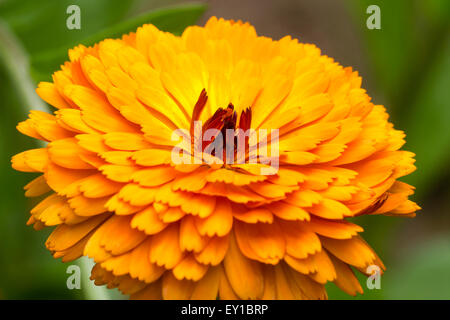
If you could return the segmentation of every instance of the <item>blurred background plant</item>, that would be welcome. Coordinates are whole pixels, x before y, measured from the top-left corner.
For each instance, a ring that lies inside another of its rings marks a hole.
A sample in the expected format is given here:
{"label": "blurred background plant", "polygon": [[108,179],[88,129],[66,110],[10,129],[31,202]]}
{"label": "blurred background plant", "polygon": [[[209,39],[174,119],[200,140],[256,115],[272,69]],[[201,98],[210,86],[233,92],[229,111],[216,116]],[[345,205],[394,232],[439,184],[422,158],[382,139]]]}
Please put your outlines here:
{"label": "blurred background plant", "polygon": [[[450,0],[348,0],[344,1],[324,0],[251,0],[205,1],[193,4],[183,0],[0,0],[0,127],[0,299],[50,299],[121,298],[120,294],[96,288],[87,281],[86,260],[82,263],[82,290],[67,290],[66,264],[52,258],[43,245],[50,231],[35,232],[25,224],[34,203],[24,197],[22,188],[33,177],[11,170],[10,156],[35,146],[36,142],[18,133],[15,128],[18,122],[24,120],[30,109],[45,109],[50,108],[35,95],[34,89],[39,81],[48,81],[53,73],[67,58],[67,49],[80,43],[90,45],[107,37],[115,37],[134,30],[143,23],[153,23],[161,29],[178,34],[189,24],[203,24],[211,15],[252,22],[259,34],[278,39],[288,34],[303,41],[316,44],[322,51],[345,66],[351,66],[363,76],[363,84],[375,102],[386,106],[396,127],[405,131],[408,137],[405,148],[416,153],[418,170],[403,180],[417,187],[415,199],[423,208],[415,219],[406,219],[374,216],[358,218],[357,222],[365,228],[364,237],[378,252],[388,268],[381,281],[381,290],[367,290],[364,277],[360,277],[365,293],[355,299],[450,299],[450,189],[448,185],[450,150]],[[366,26],[366,8],[374,3],[381,8],[381,30],[369,30]],[[67,6],[77,4],[81,10],[81,30],[69,30],[66,26]],[[330,284],[328,288],[330,299],[352,299]]]}

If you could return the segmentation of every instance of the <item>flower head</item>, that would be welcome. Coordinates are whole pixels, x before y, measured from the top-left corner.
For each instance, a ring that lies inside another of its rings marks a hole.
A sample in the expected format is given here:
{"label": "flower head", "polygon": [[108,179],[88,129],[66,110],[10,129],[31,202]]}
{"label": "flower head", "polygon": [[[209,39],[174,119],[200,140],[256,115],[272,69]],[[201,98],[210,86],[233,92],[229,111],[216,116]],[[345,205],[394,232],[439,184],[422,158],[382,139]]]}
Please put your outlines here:
{"label": "flower head", "polygon": [[[39,229],[49,226],[56,226],[45,244],[55,257],[68,262],[86,254],[96,262],[91,277],[96,283],[116,287],[135,298],[176,299],[320,299],[328,297],[323,285],[331,280],[351,295],[363,291],[354,274],[354,268],[364,273],[370,264],[385,268],[377,255],[358,234],[364,230],[346,219],[361,215],[387,215],[412,216],[419,207],[408,199],[414,188],[396,179],[415,170],[412,153],[399,150],[404,143],[404,133],[394,129],[383,106],[373,104],[361,85],[361,78],[350,68],[345,68],[321,53],[317,47],[286,37],[278,41],[258,36],[252,26],[246,23],[211,18],[204,27],[188,27],[180,37],[160,31],[152,25],[146,25],[118,40],[107,39],[92,47],[79,46],[69,51],[70,60],[53,74],[53,82],[40,83],[36,93],[57,110],[51,114],[35,111],[17,129],[25,135],[48,142],[45,147],[26,151],[13,157],[12,164],[16,170],[41,173],[26,186],[26,196],[43,198],[33,210],[28,223]],[[259,138],[278,136],[277,142],[267,139],[255,149],[268,151],[252,158],[251,147],[258,146],[249,134],[225,135],[227,130],[267,130]],[[201,135],[194,139],[197,121],[202,132],[215,129],[208,139]],[[174,155],[182,153],[189,161],[174,163]],[[185,131],[174,140],[174,132],[181,129]],[[239,139],[245,151],[238,153]]]}

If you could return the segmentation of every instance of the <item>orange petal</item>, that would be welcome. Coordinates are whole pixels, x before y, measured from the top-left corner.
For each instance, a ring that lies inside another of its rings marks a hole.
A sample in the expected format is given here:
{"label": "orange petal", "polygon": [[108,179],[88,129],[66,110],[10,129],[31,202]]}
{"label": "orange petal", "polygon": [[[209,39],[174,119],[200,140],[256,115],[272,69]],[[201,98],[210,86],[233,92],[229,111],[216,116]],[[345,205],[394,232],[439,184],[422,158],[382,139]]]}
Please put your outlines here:
{"label": "orange petal", "polygon": [[188,279],[186,280],[198,281],[204,276],[208,269],[208,266],[200,263],[196,260],[192,254],[189,254],[183,258],[172,270],[175,277],[179,280]]}
{"label": "orange petal", "polygon": [[130,295],[130,299],[133,300],[162,300],[162,291],[161,284],[162,286],[162,281],[160,280],[155,282],[148,285],[143,289]]}
{"label": "orange petal", "polygon": [[332,255],[329,256],[335,268],[337,276],[334,282],[338,287],[350,295],[354,296],[358,293],[362,294],[363,290],[361,286],[352,269],[346,264]]}
{"label": "orange petal", "polygon": [[78,242],[84,237],[91,231],[99,225],[104,222],[108,215],[103,215],[94,217],[83,222],[72,226],[63,224],[57,227],[52,233],[46,241],[46,245],[49,250],[56,251],[61,251],[66,249],[74,245]]}
{"label": "orange petal", "polygon": [[299,222],[288,222],[280,220],[279,222],[285,238],[286,244],[286,253],[296,258],[303,259],[307,257],[307,255],[312,254],[321,250],[321,243],[319,237],[315,233],[303,228]]}
{"label": "orange petal", "polygon": [[345,240],[339,240],[321,237],[321,241],[324,247],[339,259],[346,263],[360,268],[364,268],[371,264],[373,264],[376,259],[376,257],[373,251],[358,235],[352,238]]}
{"label": "orange petal", "polygon": [[16,170],[26,172],[44,172],[44,169],[47,165],[49,161],[48,157],[48,153],[46,148],[41,148],[39,149],[31,149],[15,155],[11,159],[12,163],[12,167]]}
{"label": "orange petal", "polygon": [[285,258],[286,263],[294,269],[299,272],[305,274],[309,274],[315,281],[323,284],[329,281],[334,281],[336,278],[336,272],[332,263],[329,257],[325,251],[321,249],[321,251],[311,255],[304,259],[297,259],[292,257],[288,255]]}
{"label": "orange petal", "polygon": [[195,282],[188,280],[180,280],[176,279],[172,272],[165,272],[162,282],[162,294],[164,300],[185,300],[190,299],[195,286]]}
{"label": "orange petal", "polygon": [[241,222],[236,222],[235,225],[236,240],[239,245],[245,240],[247,242],[254,254],[258,256],[260,261],[272,264],[276,264],[284,257],[285,251],[285,240],[283,236],[282,231],[277,223],[275,222],[271,224],[265,223],[248,224]]}
{"label": "orange petal", "polygon": [[210,264],[215,266],[222,262],[228,249],[229,241],[229,235],[222,237],[214,237],[210,239],[201,252],[195,254],[196,260],[203,264]]}
{"label": "orange petal", "polygon": [[187,216],[181,220],[180,227],[180,247],[182,251],[190,251],[199,252],[204,249],[208,242],[208,238],[199,234],[195,225],[195,219],[191,216]]}
{"label": "orange petal", "polygon": [[132,251],[131,256],[129,271],[130,275],[134,278],[136,278],[141,281],[145,281],[146,283],[150,283],[155,281],[160,278],[163,273],[165,269],[156,265],[157,264],[150,263],[149,254],[151,247],[151,239],[149,238],[144,241]]}
{"label": "orange petal", "polygon": [[305,220],[309,221],[310,217],[309,213],[305,210],[297,206],[293,205],[279,201],[270,204],[266,206],[272,213],[281,219],[286,220],[297,220],[301,221]]}
{"label": "orange petal", "polygon": [[108,220],[107,228],[104,232],[102,237],[100,240],[100,245],[104,247],[108,251],[115,255],[120,255],[134,248],[142,242],[146,238],[146,234],[138,230],[132,228],[130,224],[132,217],[130,216],[119,216],[115,215]]}
{"label": "orange petal", "polygon": [[191,299],[196,300],[213,300],[217,299],[219,288],[220,279],[221,273],[220,267],[210,267],[207,272],[202,279],[197,282],[194,289],[192,294]]}
{"label": "orange petal", "polygon": [[140,170],[134,173],[132,176],[133,181],[137,182],[142,186],[153,187],[161,185],[166,183],[174,179],[177,174],[176,170],[169,166],[157,166],[159,167],[154,167],[147,169]]}
{"label": "orange petal", "polygon": [[347,221],[330,221],[330,220],[313,217],[308,223],[301,224],[303,228],[327,237],[337,239],[349,239],[358,234],[358,232],[362,232],[363,228],[355,224],[353,224]]}
{"label": "orange petal", "polygon": [[25,195],[25,196],[30,197],[36,197],[44,194],[50,191],[51,191],[51,189],[48,185],[43,174],[42,176],[37,177],[27,184],[24,188],[26,190]]}
{"label": "orange petal", "polygon": [[220,200],[222,201],[217,202],[214,212],[212,214],[205,218],[196,217],[195,220],[196,226],[201,235],[206,235],[210,237],[216,235],[220,237],[225,235],[229,233],[232,227],[233,221],[233,217],[231,211],[231,207],[229,202],[225,200]]}
{"label": "orange petal", "polygon": [[224,262],[224,267],[227,278],[234,292],[242,299],[256,299],[262,297],[264,290],[264,278],[261,267],[259,263],[248,259],[242,255],[237,245],[234,235],[231,234],[230,244]]}
{"label": "orange petal", "polygon": [[183,258],[183,254],[180,248],[179,241],[179,224],[172,224],[157,234],[152,237],[151,249],[149,252],[150,261],[157,264],[159,266],[163,266],[167,269],[171,269],[175,267]]}

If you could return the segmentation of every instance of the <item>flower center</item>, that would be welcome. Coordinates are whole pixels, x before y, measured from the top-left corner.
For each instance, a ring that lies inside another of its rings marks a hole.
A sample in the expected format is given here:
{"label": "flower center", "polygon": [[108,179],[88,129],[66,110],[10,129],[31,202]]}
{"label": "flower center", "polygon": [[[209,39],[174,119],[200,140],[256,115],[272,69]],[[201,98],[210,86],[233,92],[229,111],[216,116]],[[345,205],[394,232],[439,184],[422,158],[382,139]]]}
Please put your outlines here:
{"label": "flower center", "polygon": [[[234,150],[235,155],[240,135],[244,135],[244,143],[246,150],[248,145],[248,137],[244,134],[250,128],[252,115],[250,107],[241,112],[238,123],[237,121],[237,114],[231,101],[226,108],[218,108],[215,112],[202,126],[202,132],[212,129],[215,133],[209,141],[202,141],[202,151],[205,151],[206,148],[213,143],[219,134],[221,135],[223,143],[222,149],[224,154],[222,158],[225,162],[227,158],[225,154],[227,150]],[[191,120],[190,131],[192,137],[194,137],[194,122],[199,120],[201,114],[207,102],[208,97],[205,89],[203,89],[194,108]],[[230,130],[234,131],[232,135],[228,133]],[[215,155],[214,152],[211,154]]]}

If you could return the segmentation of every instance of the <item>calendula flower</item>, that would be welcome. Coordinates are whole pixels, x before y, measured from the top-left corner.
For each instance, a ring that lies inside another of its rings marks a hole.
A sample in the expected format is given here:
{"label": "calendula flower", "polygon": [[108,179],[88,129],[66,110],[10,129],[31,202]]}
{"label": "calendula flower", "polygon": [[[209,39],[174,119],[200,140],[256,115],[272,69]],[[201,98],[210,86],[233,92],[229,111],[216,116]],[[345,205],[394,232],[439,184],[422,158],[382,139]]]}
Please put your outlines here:
{"label": "calendula flower", "polygon": [[[413,193],[413,187],[396,179],[415,170],[413,153],[399,150],[404,143],[404,133],[394,129],[383,106],[374,104],[361,85],[361,78],[350,68],[344,68],[322,53],[316,46],[285,37],[277,41],[257,35],[253,27],[245,23],[213,18],[203,27],[188,27],[179,38],[147,24],[120,39],[107,39],[91,47],[79,46],[69,51],[70,60],[53,74],[53,82],[40,83],[36,93],[57,110],[51,114],[32,110],[29,118],[17,126],[21,133],[49,143],[44,147],[25,151],[13,157],[12,164],[16,170],[41,173],[26,186],[26,196],[43,198],[32,211],[28,222],[37,229],[56,226],[45,244],[55,258],[70,261],[85,255],[96,261],[91,276],[97,285],[108,284],[137,299],[327,299],[324,283],[333,282],[351,296],[363,291],[353,271],[366,272],[369,265],[385,266],[359,234],[364,229],[346,220],[361,215],[413,216],[419,207],[407,197]],[[242,138],[247,149],[255,145],[247,135],[226,136],[226,129],[247,131],[266,129],[270,138],[277,129],[278,139],[266,143],[267,154],[251,159],[248,150],[239,156],[235,142]],[[216,150],[205,157],[207,148],[213,144],[224,147],[231,156],[215,162],[222,153]],[[196,122],[202,130],[218,130],[208,139],[193,138]],[[180,128],[187,137],[187,146],[173,136]],[[176,163],[172,160],[181,150],[190,162]],[[194,148],[202,157],[194,156]]]}

